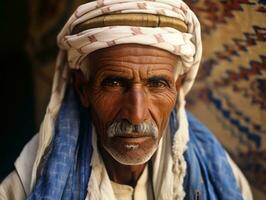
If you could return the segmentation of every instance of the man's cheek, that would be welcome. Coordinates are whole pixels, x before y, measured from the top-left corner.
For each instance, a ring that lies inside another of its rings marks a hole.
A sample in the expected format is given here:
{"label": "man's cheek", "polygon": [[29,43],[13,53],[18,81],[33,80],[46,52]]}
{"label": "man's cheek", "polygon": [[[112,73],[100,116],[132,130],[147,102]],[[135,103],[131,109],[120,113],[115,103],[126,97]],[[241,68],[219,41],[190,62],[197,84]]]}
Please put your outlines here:
{"label": "man's cheek", "polygon": [[161,102],[159,102],[159,103],[153,106],[149,109],[153,111],[153,115],[158,125],[159,130],[162,131],[166,128],[168,120],[169,117],[171,112],[174,108],[174,104],[165,104]]}
{"label": "man's cheek", "polygon": [[97,129],[97,131],[101,133],[102,134],[104,134],[106,131],[108,124],[109,123],[113,121],[116,115],[115,114],[118,107],[115,104],[110,96],[108,98],[106,95],[102,95],[102,92],[101,95],[99,95],[93,99],[92,105],[93,109],[92,107],[93,122]]}
{"label": "man's cheek", "polygon": [[119,105],[119,100],[120,102],[121,94],[120,97],[117,93],[113,92],[108,92],[102,89],[103,90],[99,90],[93,93],[94,97],[93,98],[93,102],[92,102],[97,109],[103,109],[105,112],[110,110],[114,108]]}

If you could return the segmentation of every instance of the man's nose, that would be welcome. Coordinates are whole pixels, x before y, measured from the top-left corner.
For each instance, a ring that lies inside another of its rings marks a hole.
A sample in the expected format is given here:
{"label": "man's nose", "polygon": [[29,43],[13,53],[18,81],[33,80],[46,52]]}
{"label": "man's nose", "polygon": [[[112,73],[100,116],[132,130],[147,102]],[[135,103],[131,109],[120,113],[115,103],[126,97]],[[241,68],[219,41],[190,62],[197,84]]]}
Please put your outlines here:
{"label": "man's nose", "polygon": [[124,115],[123,117],[125,118],[133,124],[135,124],[133,125],[139,124],[145,121],[147,116],[148,111],[147,102],[147,96],[142,86],[137,86],[129,89],[125,94],[124,99],[124,103],[125,103],[122,109],[123,109]]}

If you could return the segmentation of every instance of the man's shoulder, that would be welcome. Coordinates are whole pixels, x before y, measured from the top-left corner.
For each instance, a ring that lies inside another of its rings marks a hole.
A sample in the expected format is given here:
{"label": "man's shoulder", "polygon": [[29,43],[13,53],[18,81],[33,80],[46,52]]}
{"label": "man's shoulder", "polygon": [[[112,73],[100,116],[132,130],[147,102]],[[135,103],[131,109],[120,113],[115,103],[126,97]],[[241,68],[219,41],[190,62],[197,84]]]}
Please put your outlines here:
{"label": "man's shoulder", "polygon": [[32,174],[32,167],[35,159],[38,143],[38,134],[36,134],[24,147],[22,151],[17,159],[15,163],[15,170],[6,177],[3,181],[0,186],[0,199],[17,200],[21,200],[26,198],[26,195],[28,195],[30,191],[30,186]]}
{"label": "man's shoulder", "polygon": [[9,174],[3,181],[0,185],[0,199],[3,200],[22,200],[26,198],[26,193],[25,195],[24,189],[18,174],[16,170],[15,170]]}
{"label": "man's shoulder", "polygon": [[228,159],[228,155],[226,151],[219,141],[216,139],[215,135],[198,120],[190,113],[187,113],[187,115],[189,126],[189,139],[187,151],[185,153],[185,158],[187,162],[187,174],[185,183],[187,190],[187,194],[189,200],[193,195],[195,191],[200,191],[202,196],[207,198],[205,199],[214,199],[214,197],[220,199],[230,199],[224,194],[227,194],[233,198],[231,199],[242,199],[239,185],[237,182],[230,163]]}

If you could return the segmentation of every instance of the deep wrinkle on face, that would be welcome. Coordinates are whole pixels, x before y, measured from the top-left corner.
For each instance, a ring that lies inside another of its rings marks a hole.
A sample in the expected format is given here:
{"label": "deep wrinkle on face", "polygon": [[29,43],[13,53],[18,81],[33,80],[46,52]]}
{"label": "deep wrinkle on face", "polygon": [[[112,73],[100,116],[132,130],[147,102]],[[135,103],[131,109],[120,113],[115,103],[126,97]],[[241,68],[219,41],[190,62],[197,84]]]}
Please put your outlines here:
{"label": "deep wrinkle on face", "polygon": [[[175,83],[175,78],[174,74],[176,69],[177,57],[169,52],[154,47],[132,44],[120,45],[99,50],[89,55],[87,62],[91,70],[89,93],[90,94],[89,103],[91,108],[92,120],[98,136],[100,147],[105,149],[113,158],[122,164],[133,165],[146,163],[156,150],[166,127],[170,113],[175,105],[178,92]],[[126,120],[134,125],[146,122],[152,122],[158,127],[158,138],[146,137],[125,137],[127,138],[120,137],[108,138],[107,133],[108,126],[115,120]],[[128,148],[133,146],[138,148]]]}

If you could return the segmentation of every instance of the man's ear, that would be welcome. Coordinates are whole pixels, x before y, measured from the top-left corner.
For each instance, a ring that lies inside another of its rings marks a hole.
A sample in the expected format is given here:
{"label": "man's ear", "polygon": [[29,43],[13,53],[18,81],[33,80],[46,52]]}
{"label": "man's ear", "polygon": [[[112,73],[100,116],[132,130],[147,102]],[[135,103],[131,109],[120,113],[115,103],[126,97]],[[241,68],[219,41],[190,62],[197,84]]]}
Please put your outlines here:
{"label": "man's ear", "polygon": [[89,97],[89,81],[86,79],[81,70],[72,70],[72,78],[74,86],[76,91],[79,96],[81,102],[84,107],[88,108],[90,104]]}
{"label": "man's ear", "polygon": [[179,91],[180,89],[183,85],[185,81],[186,75],[187,74],[182,74],[184,75],[179,75],[177,79],[175,85],[176,83],[176,91]]}

